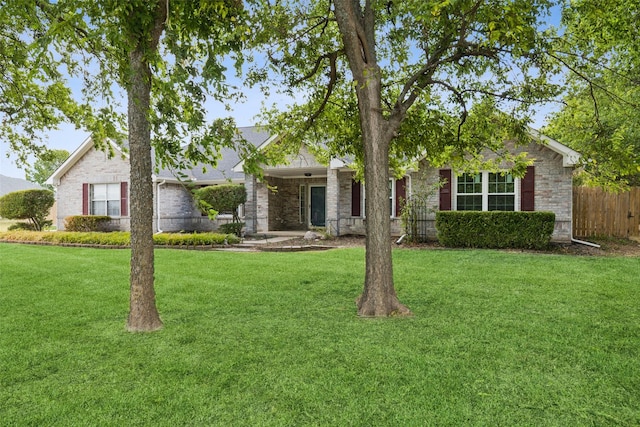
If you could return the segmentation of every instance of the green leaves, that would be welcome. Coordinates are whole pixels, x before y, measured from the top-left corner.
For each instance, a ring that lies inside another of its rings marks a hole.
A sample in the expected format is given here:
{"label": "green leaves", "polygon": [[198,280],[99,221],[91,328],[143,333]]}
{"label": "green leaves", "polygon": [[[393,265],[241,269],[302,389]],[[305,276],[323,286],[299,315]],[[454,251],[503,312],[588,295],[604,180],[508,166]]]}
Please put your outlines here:
{"label": "green leaves", "polygon": [[65,150],[47,150],[46,152],[42,153],[32,166],[26,169],[26,176],[27,180],[37,183],[42,186],[47,188],[53,191],[53,187],[46,184],[46,181],[51,175],[69,156],[69,152]]}
{"label": "green leaves", "polygon": [[[494,147],[505,137],[519,136],[528,141],[525,131],[532,105],[558,95],[559,87],[551,80],[558,69],[545,54],[553,35],[551,31],[542,32],[537,29],[544,24],[553,1],[497,0],[482,2],[467,0],[437,1],[373,2],[370,10],[375,33],[375,59],[380,71],[380,110],[388,127],[395,130],[390,149],[391,163],[400,164],[425,153],[434,160],[447,161],[465,151],[475,153],[480,145]],[[299,3],[279,2],[275,5],[257,2],[258,47],[268,51],[266,66],[251,70],[255,80],[274,78],[269,90],[280,87],[283,94],[294,90],[305,97],[285,112],[272,111],[263,115],[263,120],[294,144],[322,141],[331,156],[352,159],[355,164],[363,164],[359,109],[356,91],[360,82],[353,78],[344,54],[343,37],[337,29],[335,8],[324,2]],[[507,126],[502,128],[495,122],[500,110],[513,117],[512,121],[501,118]],[[338,54],[333,64],[325,59],[332,53]],[[363,80],[377,78],[363,70]],[[475,119],[471,121],[471,111],[477,109]],[[280,76],[281,80],[273,76],[274,71]]]}
{"label": "green leaves", "polygon": [[640,129],[637,124],[640,118],[640,93],[638,74],[640,62],[638,36],[638,20],[636,14],[640,3],[636,0],[630,2],[615,0],[596,2],[577,0],[566,4],[563,13],[563,22],[567,28],[563,38],[556,45],[555,58],[569,70],[562,110],[554,114],[546,131],[552,136],[582,153],[583,170],[579,178],[579,183],[604,186],[615,190],[622,189],[629,185],[640,185]]}
{"label": "green leaves", "polygon": [[35,189],[29,190],[18,191],[6,194],[0,198],[0,217],[11,219],[28,219],[35,230],[40,231],[47,222],[46,218],[50,210],[54,203],[54,196],[52,191]]}
{"label": "green leaves", "polygon": [[234,222],[238,222],[239,218],[237,212],[237,208],[246,202],[247,196],[244,185],[238,184],[224,184],[222,185],[208,186],[193,191],[194,196],[200,210],[208,215],[213,221],[219,213],[228,214],[232,214]]}

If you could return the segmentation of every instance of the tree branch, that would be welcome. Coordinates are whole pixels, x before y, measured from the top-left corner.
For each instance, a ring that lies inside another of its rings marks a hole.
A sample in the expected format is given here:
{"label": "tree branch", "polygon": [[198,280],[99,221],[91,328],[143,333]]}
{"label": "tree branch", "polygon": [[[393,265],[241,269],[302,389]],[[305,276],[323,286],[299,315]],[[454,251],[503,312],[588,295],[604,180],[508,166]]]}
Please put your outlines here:
{"label": "tree branch", "polygon": [[630,106],[634,108],[640,107],[636,104],[626,100],[625,99],[610,91],[604,86],[596,83],[590,78],[581,72],[575,67],[570,64],[562,58],[552,52],[547,52],[548,55],[555,59],[563,65],[577,76],[590,85],[592,94],[593,94],[593,89],[594,87],[602,91],[610,97],[615,100],[623,104]]}
{"label": "tree branch", "polygon": [[332,94],[336,84],[337,80],[337,69],[336,65],[337,57],[339,52],[336,51],[329,54],[325,55],[329,60],[330,69],[329,74],[329,82],[327,86],[327,91],[320,105],[312,116],[307,120],[306,129],[309,129],[324,110]]}

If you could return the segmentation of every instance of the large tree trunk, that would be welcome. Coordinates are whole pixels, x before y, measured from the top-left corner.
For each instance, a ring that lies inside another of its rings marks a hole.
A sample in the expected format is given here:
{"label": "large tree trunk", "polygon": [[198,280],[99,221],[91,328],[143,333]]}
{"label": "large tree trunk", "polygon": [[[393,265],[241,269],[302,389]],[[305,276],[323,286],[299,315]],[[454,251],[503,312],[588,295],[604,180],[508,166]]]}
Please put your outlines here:
{"label": "large tree trunk", "polygon": [[130,309],[127,325],[128,331],[152,331],[160,329],[162,325],[155,303],[154,278],[153,208],[152,169],[150,127],[148,119],[148,113],[150,106],[151,76],[150,69],[141,50],[137,49],[129,55],[131,74],[131,79],[128,88],[128,119],[130,154],[131,179],[130,192],[131,249],[130,300]]}
{"label": "large tree trunk", "polygon": [[380,97],[379,79],[372,79],[358,89],[359,109],[364,151],[365,174],[366,256],[366,269],[364,289],[357,302],[359,316],[370,316],[408,315],[411,311],[399,302],[394,288],[392,262],[389,193],[389,153],[390,137],[385,128],[386,122],[380,113],[380,109],[375,107]]}
{"label": "large tree trunk", "polygon": [[364,10],[359,0],[334,0],[336,18],[344,45],[345,50],[356,86],[360,123],[362,134],[364,151],[366,235],[366,271],[363,294],[357,299],[358,315],[365,316],[409,315],[411,311],[399,302],[394,288],[392,264],[389,199],[389,146],[394,133],[382,114],[381,99],[381,76],[376,56],[375,41],[375,16],[370,1],[365,2]]}

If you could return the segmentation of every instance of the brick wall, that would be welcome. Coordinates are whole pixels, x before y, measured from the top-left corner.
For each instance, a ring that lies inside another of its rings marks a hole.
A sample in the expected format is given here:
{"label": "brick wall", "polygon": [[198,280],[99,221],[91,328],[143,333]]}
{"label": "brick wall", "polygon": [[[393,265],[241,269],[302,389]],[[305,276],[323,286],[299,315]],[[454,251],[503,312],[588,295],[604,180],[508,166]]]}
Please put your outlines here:
{"label": "brick wall", "polygon": [[[325,177],[299,178],[285,178],[268,177],[267,181],[269,185],[276,188],[276,192],[269,191],[265,193],[268,198],[268,229],[273,231],[290,230],[308,230],[308,222],[307,217],[300,221],[300,201],[299,194],[301,185],[304,186],[306,194],[307,214],[310,208],[309,201],[309,186],[318,185],[324,186],[328,183]],[[327,193],[327,202],[329,196]]]}
{"label": "brick wall", "polygon": [[[59,230],[64,230],[64,217],[75,215],[82,215],[82,187],[83,183],[94,184],[129,182],[129,161],[118,156],[110,158],[100,151],[91,147],[61,179],[56,194],[57,215],[55,220]],[[195,204],[189,190],[180,184],[172,183],[156,184],[154,186],[154,212],[153,225],[154,231],[162,230],[166,232],[189,231],[207,231],[216,230],[220,224],[230,222],[230,218],[222,217],[215,221],[211,221],[207,216],[202,216]],[[129,217],[112,218],[108,228],[114,230],[130,231],[130,224]],[[158,201],[157,197],[158,187],[160,192],[160,204],[158,212]],[[158,213],[161,216],[158,223]]]}
{"label": "brick wall", "polygon": [[[362,215],[355,217],[351,215],[352,192],[351,189],[354,173],[342,171],[338,173],[339,193],[340,193],[339,202],[339,235],[366,235],[366,220],[364,217],[364,205],[362,205],[361,212]],[[401,221],[399,218],[390,218],[391,226],[391,235],[398,236],[403,233]],[[364,198],[364,187],[361,198]]]}
{"label": "brick wall", "polygon": [[[571,224],[572,210],[572,168],[563,168],[563,159],[561,155],[543,145],[533,143],[527,146],[516,147],[513,143],[506,144],[513,153],[528,152],[528,159],[534,159],[535,173],[535,211],[550,211],[556,213],[556,222],[554,232],[552,236],[552,240],[565,242],[570,240],[572,236]],[[412,174],[412,186],[427,185],[439,182],[438,169],[430,167],[425,162],[421,162],[420,171]],[[435,222],[435,214],[431,214],[429,218],[432,223],[427,226],[431,239],[436,237]],[[439,194],[435,191],[428,199],[427,205],[437,208],[439,204]],[[488,151],[484,153],[487,159],[496,158],[496,154]],[[516,205],[520,207],[520,191],[518,187]]]}
{"label": "brick wall", "polygon": [[[64,217],[75,215],[82,215],[82,193],[82,183],[95,184],[129,182],[129,161],[118,156],[108,158],[107,154],[94,148],[90,148],[65,175],[61,177],[60,184],[57,188],[56,195],[57,206],[56,223],[59,230],[64,230]],[[129,231],[129,217],[115,218],[110,227]]]}

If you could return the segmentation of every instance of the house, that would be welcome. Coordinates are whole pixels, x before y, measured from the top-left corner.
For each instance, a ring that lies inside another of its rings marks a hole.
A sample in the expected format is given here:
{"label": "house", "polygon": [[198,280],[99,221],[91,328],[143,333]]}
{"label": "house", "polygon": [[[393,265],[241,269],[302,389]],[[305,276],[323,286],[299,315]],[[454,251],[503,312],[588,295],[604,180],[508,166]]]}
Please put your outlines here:
{"label": "house", "polygon": [[[333,235],[365,234],[364,186],[354,180],[354,172],[346,160],[333,159],[327,164],[321,163],[305,146],[298,154],[289,158],[287,164],[265,167],[262,180],[243,173],[242,162],[234,150],[225,149],[216,169],[210,167],[203,173],[201,164],[188,172],[189,182],[183,182],[166,169],[153,176],[154,200],[154,231],[199,231],[212,230],[231,219],[224,216],[213,222],[199,212],[191,195],[192,186],[216,185],[227,182],[244,183],[248,198],[241,212],[247,234],[289,230],[304,230],[320,226]],[[572,238],[572,172],[580,154],[556,141],[535,133],[539,142],[524,146],[507,145],[514,153],[525,152],[533,162],[522,180],[507,174],[482,173],[457,175],[450,167],[436,168],[421,160],[418,168],[399,179],[391,178],[389,184],[392,232],[398,235],[403,233],[400,215],[402,201],[411,195],[414,187],[446,181],[440,190],[430,195],[428,204],[442,210],[546,210],[557,214],[553,240],[568,241]],[[57,188],[58,211],[57,222],[58,229],[63,229],[65,216],[91,214],[112,216],[111,229],[129,230],[128,200],[129,164],[127,154],[115,147],[117,155],[111,158],[94,148],[89,137],[48,180]],[[239,128],[245,139],[262,150],[278,139],[257,127]],[[427,217],[429,236],[435,238],[435,213]]]}

